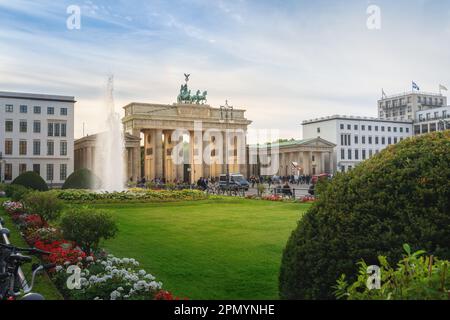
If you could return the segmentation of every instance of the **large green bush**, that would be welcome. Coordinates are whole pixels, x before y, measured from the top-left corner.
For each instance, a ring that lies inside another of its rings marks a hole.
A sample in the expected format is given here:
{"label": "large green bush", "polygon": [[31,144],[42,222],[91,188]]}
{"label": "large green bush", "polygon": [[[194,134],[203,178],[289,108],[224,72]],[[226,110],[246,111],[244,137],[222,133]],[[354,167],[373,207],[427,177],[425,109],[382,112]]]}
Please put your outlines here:
{"label": "large green bush", "polygon": [[100,185],[99,178],[88,169],[84,168],[76,171],[69,176],[66,180],[62,188],[63,189],[97,189]]}
{"label": "large green bush", "polygon": [[25,196],[23,201],[26,208],[30,213],[37,214],[41,216],[45,221],[53,221],[58,219],[63,208],[63,202],[57,196],[56,192],[31,192]]}
{"label": "large green bush", "polygon": [[48,186],[46,183],[39,174],[38,174],[34,172],[30,171],[22,174],[17,177],[12,183],[14,185],[20,185],[33,190],[40,191],[48,191]]}
{"label": "large green bush", "polygon": [[75,241],[85,252],[90,253],[98,249],[98,245],[101,239],[109,239],[114,237],[118,230],[112,215],[105,211],[88,207],[83,207],[79,208],[71,208],[66,211],[61,220],[61,227],[65,239]]}
{"label": "large green bush", "polygon": [[317,202],[304,216],[291,236],[284,251],[280,273],[280,296],[284,299],[334,299],[332,286],[341,274],[349,276],[349,281],[355,281],[357,272],[356,263],[362,259],[369,264],[377,264],[377,256],[386,256],[389,261],[398,261],[402,255],[401,246],[408,242],[414,250],[422,249],[443,259],[450,258],[450,131],[407,139],[394,146],[389,147],[379,154],[361,164],[349,173],[336,175],[332,182],[326,185]]}

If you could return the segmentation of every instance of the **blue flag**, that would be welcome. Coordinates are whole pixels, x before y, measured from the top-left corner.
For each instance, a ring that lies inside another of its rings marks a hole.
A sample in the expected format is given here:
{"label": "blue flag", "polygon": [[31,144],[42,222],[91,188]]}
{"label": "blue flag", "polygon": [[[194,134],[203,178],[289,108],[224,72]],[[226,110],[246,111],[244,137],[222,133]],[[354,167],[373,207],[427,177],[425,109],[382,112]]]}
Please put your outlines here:
{"label": "blue flag", "polygon": [[412,84],[412,89],[415,90],[420,91],[420,89],[418,85],[413,81]]}

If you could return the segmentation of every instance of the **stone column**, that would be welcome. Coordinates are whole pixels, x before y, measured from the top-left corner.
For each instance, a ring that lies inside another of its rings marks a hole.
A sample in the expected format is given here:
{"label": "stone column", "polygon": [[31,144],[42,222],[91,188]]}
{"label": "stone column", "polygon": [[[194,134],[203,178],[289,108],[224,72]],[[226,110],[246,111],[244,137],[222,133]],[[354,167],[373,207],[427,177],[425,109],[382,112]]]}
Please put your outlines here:
{"label": "stone column", "polygon": [[320,154],[321,158],[321,173],[327,173],[326,166],[325,152],[321,152]]}
{"label": "stone column", "polygon": [[310,151],[306,151],[304,152],[303,153],[303,160],[304,174],[306,175],[310,175],[311,173],[311,153]]}
{"label": "stone column", "polygon": [[163,153],[162,132],[162,130],[158,129],[156,130],[155,131],[155,138],[154,136],[155,142],[155,151],[154,149],[155,157],[155,177],[158,178],[162,178],[164,177],[163,166],[163,157],[164,159]]}
{"label": "stone column", "polygon": [[155,130],[146,130],[144,133],[144,137],[145,141],[144,146],[145,158],[144,156],[145,161],[144,168],[144,174],[146,179],[151,181],[151,180],[155,179],[156,175],[155,168]]}
{"label": "stone column", "polygon": [[205,152],[208,146],[210,146],[210,150],[214,149],[211,147],[212,145],[211,137],[205,141],[205,138],[203,133],[202,140],[202,151],[204,159],[203,160],[203,175],[205,178],[209,178],[212,176],[211,173],[211,167],[212,167],[211,163],[212,159],[211,152],[207,155]]}
{"label": "stone column", "polygon": [[330,173],[333,174],[336,172],[334,157],[334,152],[329,152],[329,157]]}
{"label": "stone column", "polygon": [[136,183],[141,177],[141,150],[140,143],[138,147],[133,148],[133,164],[132,162],[133,168],[133,178]]}
{"label": "stone column", "polygon": [[197,138],[194,131],[190,131],[190,140],[191,160],[190,158],[191,166],[191,183],[197,182],[199,178],[203,176],[203,159],[202,155],[203,145],[202,141],[203,137],[202,135],[197,133],[198,137]]}
{"label": "stone column", "polygon": [[223,133],[222,131],[223,139],[223,147],[222,145],[223,151],[223,157],[222,162],[223,160],[222,170],[222,174],[226,174],[227,172],[227,167],[229,163],[229,153],[226,151],[228,151],[227,146],[229,143],[226,130]]}

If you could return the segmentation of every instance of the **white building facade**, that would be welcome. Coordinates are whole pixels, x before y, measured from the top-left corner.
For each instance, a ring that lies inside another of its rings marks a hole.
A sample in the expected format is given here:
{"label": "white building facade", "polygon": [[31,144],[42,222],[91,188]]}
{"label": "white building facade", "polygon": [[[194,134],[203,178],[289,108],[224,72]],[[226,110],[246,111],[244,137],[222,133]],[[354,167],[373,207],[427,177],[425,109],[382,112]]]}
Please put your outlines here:
{"label": "white building facade", "polygon": [[12,181],[19,175],[27,171],[33,171],[37,173],[51,186],[57,187],[63,184],[66,179],[74,170],[74,109],[75,101],[74,97],[23,93],[0,92],[0,149],[1,155],[0,180],[8,183]]}
{"label": "white building facade", "polygon": [[447,98],[441,94],[420,92],[410,92],[408,93],[399,94],[391,96],[387,96],[378,101],[378,110],[380,119],[391,120],[397,121],[398,120],[415,120],[416,112],[447,106]]}
{"label": "white building facade", "polygon": [[383,120],[375,118],[347,116],[342,116],[337,115],[318,119],[303,121],[303,139],[321,138],[331,142],[337,145],[334,150],[333,161],[335,165],[334,172],[345,172],[354,168],[363,161],[370,158],[391,144],[395,144],[413,135],[413,120]]}
{"label": "white building facade", "polygon": [[437,108],[429,109],[417,112],[414,125],[414,134],[419,135],[439,131],[450,130],[450,106],[446,106]]}

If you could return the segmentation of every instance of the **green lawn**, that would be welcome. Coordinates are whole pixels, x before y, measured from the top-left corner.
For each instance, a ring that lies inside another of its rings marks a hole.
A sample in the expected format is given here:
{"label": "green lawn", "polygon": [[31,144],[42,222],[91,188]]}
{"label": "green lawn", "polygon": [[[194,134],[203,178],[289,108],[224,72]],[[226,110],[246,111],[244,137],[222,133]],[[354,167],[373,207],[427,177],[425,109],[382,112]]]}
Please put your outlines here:
{"label": "green lawn", "polygon": [[[46,273],[39,275],[36,279],[36,283],[34,287],[33,291],[41,294],[48,300],[62,300],[63,298],[50,279]],[[10,217],[5,212],[1,206],[0,208],[0,216],[4,218],[5,222],[4,227],[10,229],[10,242],[14,245],[20,247],[28,247],[28,246],[20,234],[19,230],[15,227]],[[32,264],[25,264],[22,269],[28,281],[31,281],[31,270]],[[33,263],[39,263],[38,259],[35,257]],[[0,201],[0,206],[2,202]]]}
{"label": "green lawn", "polygon": [[290,234],[295,228],[298,221],[309,205],[247,200],[222,200],[175,203],[148,204],[97,205],[97,207],[107,209],[114,213],[119,226],[119,232],[116,238],[102,243],[105,248],[116,256],[135,258],[141,262],[142,267],[153,274],[164,283],[164,287],[177,295],[191,299],[278,299],[278,275],[282,251]]}

